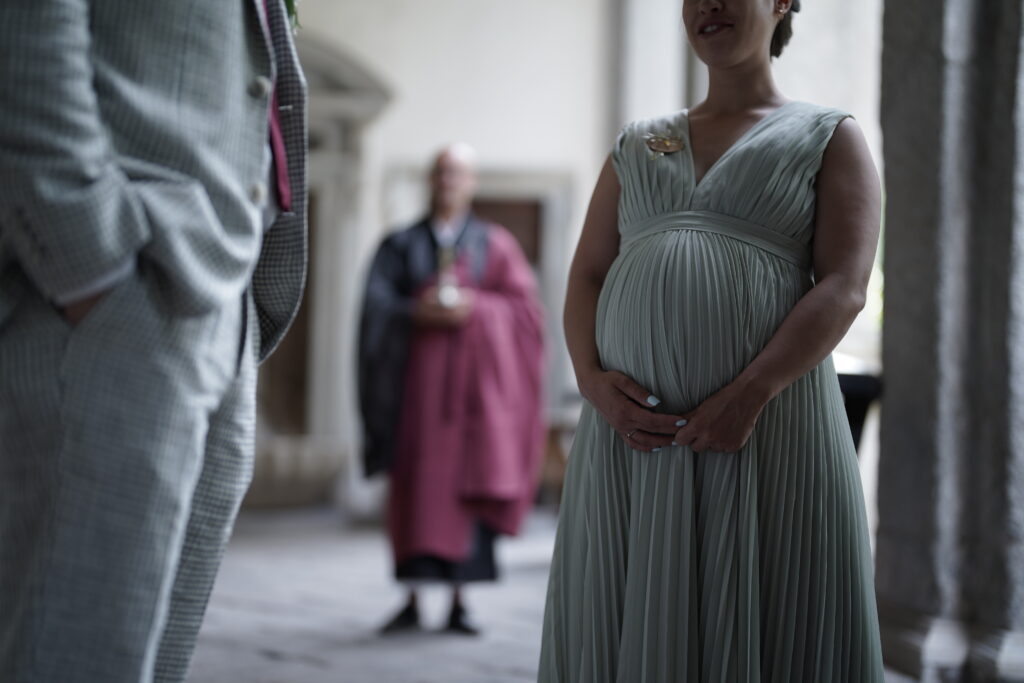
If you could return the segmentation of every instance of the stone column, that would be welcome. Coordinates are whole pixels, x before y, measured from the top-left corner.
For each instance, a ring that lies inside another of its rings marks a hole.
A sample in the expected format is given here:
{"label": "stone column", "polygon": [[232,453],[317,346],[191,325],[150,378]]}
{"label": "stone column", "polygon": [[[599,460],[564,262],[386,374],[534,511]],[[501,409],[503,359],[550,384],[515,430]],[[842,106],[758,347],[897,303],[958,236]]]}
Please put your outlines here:
{"label": "stone column", "polygon": [[613,89],[615,99],[613,103],[615,134],[624,123],[638,119],[658,116],[682,109],[687,99],[688,59],[689,51],[681,14],[682,0],[612,0],[612,39],[616,85]]}
{"label": "stone column", "polygon": [[1021,62],[1021,0],[902,0],[885,4],[882,119],[886,168],[886,303],[883,351],[886,384],[878,494],[877,587],[887,665],[927,681],[1024,681],[1024,73]]}

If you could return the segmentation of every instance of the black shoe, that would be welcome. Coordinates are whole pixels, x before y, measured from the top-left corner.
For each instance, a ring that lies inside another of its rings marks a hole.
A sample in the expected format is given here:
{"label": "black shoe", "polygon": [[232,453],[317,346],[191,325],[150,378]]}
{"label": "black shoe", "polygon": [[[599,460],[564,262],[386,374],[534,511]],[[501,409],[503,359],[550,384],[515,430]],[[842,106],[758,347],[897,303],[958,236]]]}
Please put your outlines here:
{"label": "black shoe", "polygon": [[420,622],[417,604],[413,602],[409,602],[406,606],[386,623],[380,630],[380,635],[386,635],[419,630],[420,628]]}
{"label": "black shoe", "polygon": [[481,629],[472,620],[465,609],[462,605],[453,605],[445,631],[451,633],[472,636],[477,636],[481,635]]}

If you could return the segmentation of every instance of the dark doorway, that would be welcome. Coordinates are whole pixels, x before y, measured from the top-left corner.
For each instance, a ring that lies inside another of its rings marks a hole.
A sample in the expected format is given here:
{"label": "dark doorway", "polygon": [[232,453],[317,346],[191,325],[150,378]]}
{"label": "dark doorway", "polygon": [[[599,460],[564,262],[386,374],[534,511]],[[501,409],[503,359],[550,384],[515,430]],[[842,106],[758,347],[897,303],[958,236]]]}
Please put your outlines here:
{"label": "dark doorway", "polygon": [[504,226],[515,236],[531,265],[536,269],[541,261],[541,227],[542,207],[540,201],[527,199],[495,199],[479,196],[473,203],[473,211],[481,217]]}

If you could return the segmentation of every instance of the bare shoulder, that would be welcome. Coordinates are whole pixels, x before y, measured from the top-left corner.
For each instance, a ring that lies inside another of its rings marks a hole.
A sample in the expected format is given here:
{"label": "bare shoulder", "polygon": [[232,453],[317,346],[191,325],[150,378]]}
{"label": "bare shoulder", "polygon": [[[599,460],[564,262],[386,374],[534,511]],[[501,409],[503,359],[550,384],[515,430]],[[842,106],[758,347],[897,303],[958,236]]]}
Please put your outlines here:
{"label": "bare shoulder", "polygon": [[[843,226],[857,225],[871,233],[877,233],[881,212],[881,183],[863,132],[855,120],[851,118],[846,118],[837,124],[825,150],[816,182],[818,233],[834,228],[839,230]],[[852,234],[859,231],[846,230]]]}
{"label": "bare shoulder", "polygon": [[847,117],[838,123],[824,152],[817,180],[817,186],[819,199],[854,194],[873,196],[880,194],[880,179],[864,134],[858,123],[852,117]]}
{"label": "bare shoulder", "polygon": [[854,118],[848,116],[837,124],[825,150],[822,162],[822,171],[838,168],[853,166],[869,166],[874,170],[874,163],[864,134],[859,124]]}

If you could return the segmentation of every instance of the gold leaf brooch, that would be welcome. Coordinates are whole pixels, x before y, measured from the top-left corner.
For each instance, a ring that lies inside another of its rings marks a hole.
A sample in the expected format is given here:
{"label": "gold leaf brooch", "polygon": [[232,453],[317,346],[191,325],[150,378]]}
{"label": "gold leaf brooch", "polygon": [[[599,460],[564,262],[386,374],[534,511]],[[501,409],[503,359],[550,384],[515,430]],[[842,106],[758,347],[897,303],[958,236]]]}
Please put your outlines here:
{"label": "gold leaf brooch", "polygon": [[644,137],[647,147],[651,150],[652,154],[651,158],[654,159],[681,151],[686,146],[681,138],[673,136],[648,133]]}

